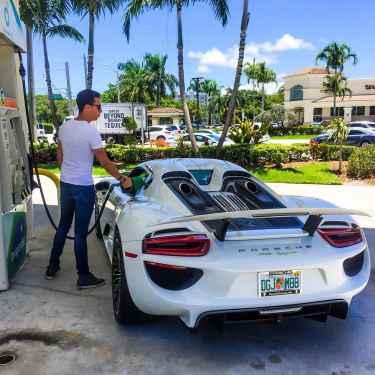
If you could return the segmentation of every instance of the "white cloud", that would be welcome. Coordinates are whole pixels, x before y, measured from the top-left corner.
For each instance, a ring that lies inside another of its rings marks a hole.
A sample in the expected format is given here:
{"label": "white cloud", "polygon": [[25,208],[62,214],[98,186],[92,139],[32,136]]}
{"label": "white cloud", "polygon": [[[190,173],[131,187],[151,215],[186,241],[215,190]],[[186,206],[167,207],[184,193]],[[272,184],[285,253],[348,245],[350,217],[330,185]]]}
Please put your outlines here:
{"label": "white cloud", "polygon": [[[276,93],[279,89],[284,83],[283,78],[286,74],[284,73],[279,73],[281,74],[277,74],[277,79],[276,77],[277,82],[275,83],[270,83],[265,85],[265,92],[268,94],[272,94]],[[241,90],[254,90],[252,82],[247,84],[242,85],[238,88]],[[255,86],[255,90],[258,90],[257,86],[256,88]]]}
{"label": "white cloud", "polygon": [[[251,43],[246,45],[244,62],[251,62],[254,58],[258,61],[263,61],[269,64],[273,64],[277,62],[277,58],[276,54],[290,50],[307,49],[314,49],[314,46],[310,43],[289,34],[285,34],[273,43],[269,42],[269,41],[261,43]],[[208,72],[210,66],[218,66],[232,68],[236,67],[238,56],[238,46],[234,45],[233,47],[229,48],[224,52],[215,47],[205,52],[197,51],[191,51],[187,54],[189,58],[199,60],[198,71],[201,72]]]}

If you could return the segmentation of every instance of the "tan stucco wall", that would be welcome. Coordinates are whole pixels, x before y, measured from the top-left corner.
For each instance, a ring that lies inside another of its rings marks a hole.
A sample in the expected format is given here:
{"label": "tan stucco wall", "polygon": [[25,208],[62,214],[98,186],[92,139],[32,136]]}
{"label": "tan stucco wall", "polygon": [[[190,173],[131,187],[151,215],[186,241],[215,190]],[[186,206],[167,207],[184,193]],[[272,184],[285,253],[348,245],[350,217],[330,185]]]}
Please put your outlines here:
{"label": "tan stucco wall", "polygon": [[[313,108],[323,108],[323,118],[330,117],[330,109],[333,105],[333,102],[325,102],[315,103],[316,100],[329,96],[329,94],[322,92],[322,84],[326,76],[325,74],[303,74],[305,75],[286,76],[284,85],[285,89],[285,109],[288,111],[292,111],[297,108],[304,108],[304,122],[309,123],[313,121]],[[369,116],[369,106],[375,106],[375,78],[367,78],[365,79],[354,79],[348,80],[348,86],[352,91],[353,98],[348,102],[341,102],[340,98],[337,101],[337,106],[344,107],[345,119],[347,121],[351,121],[351,108],[354,106],[365,106],[365,117]],[[303,101],[290,101],[290,89],[296,85],[303,85]],[[374,94],[374,100],[367,101],[355,100],[355,95],[371,95]],[[366,85],[371,85],[370,89],[366,89]]]}

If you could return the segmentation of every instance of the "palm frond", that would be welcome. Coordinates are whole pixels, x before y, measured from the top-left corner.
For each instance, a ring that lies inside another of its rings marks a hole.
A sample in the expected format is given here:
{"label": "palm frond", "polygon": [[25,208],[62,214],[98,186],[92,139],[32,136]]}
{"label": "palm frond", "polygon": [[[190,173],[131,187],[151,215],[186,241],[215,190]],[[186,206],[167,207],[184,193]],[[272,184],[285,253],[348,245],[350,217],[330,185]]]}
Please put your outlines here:
{"label": "palm frond", "polygon": [[73,27],[66,24],[61,24],[54,26],[50,27],[47,31],[47,36],[52,37],[59,36],[63,38],[69,38],[75,40],[79,42],[83,42],[84,38],[80,32]]}

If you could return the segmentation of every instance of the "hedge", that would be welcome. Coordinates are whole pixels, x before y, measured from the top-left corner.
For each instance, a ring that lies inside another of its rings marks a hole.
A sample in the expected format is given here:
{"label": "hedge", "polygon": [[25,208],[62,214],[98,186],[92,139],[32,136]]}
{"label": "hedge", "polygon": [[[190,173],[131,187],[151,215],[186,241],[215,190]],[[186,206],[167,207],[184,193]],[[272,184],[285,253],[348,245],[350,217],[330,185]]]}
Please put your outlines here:
{"label": "hedge", "polygon": [[[244,166],[253,166],[274,164],[278,165],[290,162],[314,160],[321,160],[325,161],[338,160],[339,156],[339,147],[335,145],[327,145],[323,144],[311,146],[306,144],[280,145],[276,144],[264,144],[258,145],[238,144],[224,147],[221,158]],[[129,164],[134,164],[149,160],[169,158],[186,158],[195,157],[191,148],[187,146],[174,148],[170,147],[159,148],[153,147],[134,147],[115,144],[116,145],[107,145],[106,150],[110,159]],[[37,147],[37,161],[40,163],[47,163],[56,160],[56,145],[45,146],[47,145]],[[216,158],[216,146],[205,146],[200,148],[202,158]],[[347,160],[356,148],[352,146],[344,146],[344,160]]]}
{"label": "hedge", "polygon": [[324,129],[323,127],[319,126],[297,126],[296,127],[292,127],[270,128],[269,131],[269,135],[272,136],[278,136],[297,135],[317,135],[322,133]]}
{"label": "hedge", "polygon": [[370,146],[361,148],[357,148],[352,154],[349,159],[347,172],[348,176],[355,178],[368,178],[375,177],[375,146],[374,145]]}

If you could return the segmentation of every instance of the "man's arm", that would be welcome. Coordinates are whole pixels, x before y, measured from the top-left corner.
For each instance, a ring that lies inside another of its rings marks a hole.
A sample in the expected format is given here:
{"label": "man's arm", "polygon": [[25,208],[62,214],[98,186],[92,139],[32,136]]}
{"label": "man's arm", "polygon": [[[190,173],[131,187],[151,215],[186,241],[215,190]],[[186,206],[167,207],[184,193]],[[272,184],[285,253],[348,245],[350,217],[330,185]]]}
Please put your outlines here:
{"label": "man's arm", "polygon": [[99,149],[92,150],[96,158],[100,163],[102,166],[108,173],[121,182],[122,186],[126,189],[130,189],[132,186],[132,182],[131,178],[124,176],[120,173],[118,169],[113,162],[109,159],[107,154],[105,150],[103,148],[99,148]]}
{"label": "man's arm", "polygon": [[57,149],[56,160],[57,158],[57,163],[59,167],[60,169],[63,161],[63,155],[62,146],[59,140],[58,142]]}

